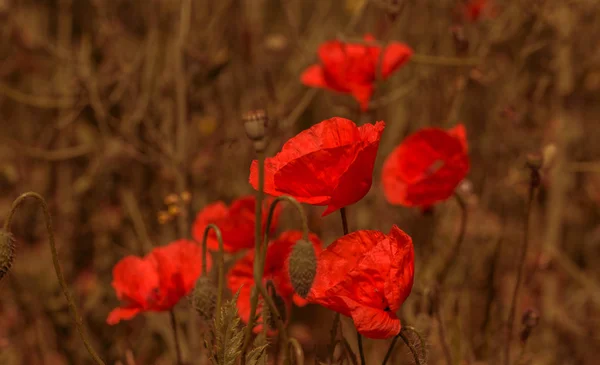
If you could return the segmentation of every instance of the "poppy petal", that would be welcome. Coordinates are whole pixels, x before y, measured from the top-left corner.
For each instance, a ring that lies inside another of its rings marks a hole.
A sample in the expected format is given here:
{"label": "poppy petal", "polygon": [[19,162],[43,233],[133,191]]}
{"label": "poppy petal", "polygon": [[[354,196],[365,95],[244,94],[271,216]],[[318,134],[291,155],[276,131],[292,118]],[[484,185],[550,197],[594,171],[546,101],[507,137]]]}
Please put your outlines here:
{"label": "poppy petal", "polygon": [[119,299],[136,305],[142,307],[146,306],[147,299],[151,294],[155,290],[159,287],[159,277],[156,270],[156,262],[151,259],[132,256],[127,256],[118,262],[113,269],[113,278],[112,285]]}
{"label": "poppy petal", "polygon": [[369,102],[374,91],[374,86],[371,84],[366,84],[364,85],[356,85],[352,87],[351,92],[352,96],[358,101],[361,111],[367,111],[368,109]]}
{"label": "poppy petal", "polygon": [[355,203],[364,197],[370,189],[372,184],[372,175],[365,174],[365,171],[373,171],[381,136],[385,127],[385,122],[377,122],[375,125],[367,124],[360,127],[361,136],[365,142],[354,160],[344,174],[340,177],[339,181],[329,202],[326,211],[322,214],[325,216],[342,207]]}
{"label": "poppy petal", "polygon": [[384,339],[396,336],[401,331],[401,323],[394,313],[361,305],[349,298],[345,298],[347,304],[350,309],[351,316],[358,332],[365,337],[375,339]]}
{"label": "poppy petal", "polygon": [[[210,223],[216,224],[222,231],[221,222],[227,218],[229,209],[223,201],[217,201],[206,206],[199,212],[194,221],[192,229],[192,235],[195,241],[201,243],[203,239],[204,231]],[[217,250],[219,249],[215,234],[212,231],[207,238],[207,247],[211,250]],[[225,239],[224,246],[225,251],[229,252],[233,251],[233,248]]]}
{"label": "poppy petal", "polygon": [[119,307],[111,311],[108,316],[106,322],[110,325],[114,325],[118,324],[122,320],[130,320],[142,311],[141,308],[123,308]]}
{"label": "poppy petal", "polygon": [[384,51],[383,58],[381,61],[381,75],[384,80],[388,78],[392,73],[405,64],[409,61],[413,54],[413,50],[408,46],[402,43],[393,42],[387,46]]}
{"label": "poppy petal", "polygon": [[307,86],[314,87],[325,88],[329,87],[328,86],[324,73],[324,70],[322,66],[318,65],[312,65],[307,68],[302,74],[300,78],[302,83]]}
{"label": "poppy petal", "polygon": [[400,308],[400,304],[406,300],[412,290],[414,278],[414,247],[410,236],[394,225],[391,230],[389,235],[389,239],[395,241],[389,246],[389,251],[392,258],[388,279],[385,283],[384,292],[391,311],[395,313]]}
{"label": "poppy petal", "polygon": [[449,130],[448,129],[448,134],[458,139],[462,146],[464,151],[467,152],[468,150],[468,146],[466,133],[466,129],[464,125],[465,124],[457,124],[457,125]]}

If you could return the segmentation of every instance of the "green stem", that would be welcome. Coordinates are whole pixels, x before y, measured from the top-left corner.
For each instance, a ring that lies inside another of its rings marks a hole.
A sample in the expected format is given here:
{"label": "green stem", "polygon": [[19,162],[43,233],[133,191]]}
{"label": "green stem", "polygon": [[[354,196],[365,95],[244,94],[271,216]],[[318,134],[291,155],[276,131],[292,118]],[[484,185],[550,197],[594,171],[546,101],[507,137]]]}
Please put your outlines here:
{"label": "green stem", "polygon": [[[277,206],[280,202],[285,201],[291,204],[297,211],[301,218],[302,224],[302,229],[303,237],[302,237],[305,241],[309,241],[309,234],[308,221],[305,214],[301,204],[294,198],[290,196],[280,196],[275,198],[270,205],[265,228],[265,233],[263,243],[260,251],[261,265],[264,266],[264,260],[266,256],[266,249],[268,244],[269,238],[268,234],[270,231],[273,217]],[[259,274],[262,276],[262,273]]]}
{"label": "green stem", "polygon": [[224,284],[225,271],[224,256],[225,253],[222,235],[220,228],[213,223],[207,225],[204,231],[202,241],[202,265],[203,275],[207,275],[207,266],[206,262],[207,256],[207,241],[211,228],[215,233],[219,246],[218,279],[218,288],[216,306],[216,318],[215,316],[216,324],[215,328],[219,328],[220,317]]}
{"label": "green stem", "polygon": [[28,198],[36,199],[42,208],[45,220],[55,272],[62,290],[63,294],[67,301],[71,316],[82,340],[89,354],[97,365],[106,365],[92,347],[86,338],[82,323],[76,306],[67,286],[58,258],[58,254],[56,248],[54,232],[52,221],[46,201],[42,196],[34,192],[27,192],[18,197],[13,203],[9,215],[6,220],[4,226],[4,230],[8,233],[12,224],[13,219],[18,207]]}

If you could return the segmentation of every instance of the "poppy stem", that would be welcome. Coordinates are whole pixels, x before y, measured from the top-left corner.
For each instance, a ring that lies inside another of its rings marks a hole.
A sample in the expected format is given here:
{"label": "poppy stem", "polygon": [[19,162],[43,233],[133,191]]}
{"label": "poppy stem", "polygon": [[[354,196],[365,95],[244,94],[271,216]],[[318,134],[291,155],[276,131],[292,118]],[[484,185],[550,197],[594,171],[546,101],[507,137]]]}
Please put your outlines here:
{"label": "poppy stem", "polygon": [[361,365],[366,365],[366,363],[363,346],[362,336],[357,329],[356,335],[357,333],[357,338],[359,354],[361,362]]}
{"label": "poppy stem", "polygon": [[539,169],[531,168],[531,174],[527,201],[526,205],[523,238],[523,245],[519,262],[516,282],[512,296],[507,323],[507,338],[504,351],[504,364],[506,365],[510,364],[510,354],[517,301],[520,288],[524,272],[529,243],[529,223],[531,216],[534,195],[537,187],[540,181]]}
{"label": "poppy stem", "polygon": [[[264,195],[265,154],[263,150],[256,149],[258,168],[258,188],[256,192],[255,213],[255,249],[254,272],[254,276],[257,287],[262,286],[262,274],[264,270],[264,267],[260,257],[262,236],[261,237],[262,221],[262,206]],[[258,291],[254,291],[251,297],[251,309],[247,325],[245,330],[244,343],[242,347],[241,360],[242,365],[245,365],[245,356],[248,348],[251,342],[255,318],[258,302]]]}
{"label": "poppy stem", "polygon": [[[207,254],[207,239],[211,229],[215,232],[219,247],[218,270],[218,290],[215,310],[218,315],[221,309],[223,288],[224,284],[225,269],[224,266],[224,245],[221,231],[219,227],[212,223],[205,228],[202,241],[202,275],[207,276],[207,266],[206,262]],[[215,316],[216,324],[215,328],[219,328],[220,315]]]}
{"label": "poppy stem", "polygon": [[441,285],[445,281],[450,270],[452,266],[455,262],[459,252],[465,236],[467,224],[468,216],[468,210],[465,202],[461,196],[457,193],[454,193],[454,197],[458,204],[461,210],[461,219],[458,236],[457,237],[450,254],[439,273],[438,273],[436,282]]}
{"label": "poppy stem", "polygon": [[[408,347],[415,361],[415,365],[422,365],[421,357],[419,355],[416,348],[415,347],[411,342],[409,338],[408,338],[405,333],[407,331],[403,328],[398,335]],[[423,340],[419,333],[416,330],[412,329],[412,331],[416,333],[419,338],[421,342],[421,345],[423,345]],[[409,330],[408,327],[407,330]],[[384,364],[385,365],[385,361]]]}
{"label": "poppy stem", "polygon": [[290,362],[290,364],[295,365],[304,365],[304,357],[305,359],[304,353],[302,347],[298,341],[294,338],[292,337],[288,339],[288,344],[290,351],[290,353],[294,353],[295,362]]}
{"label": "poppy stem", "polygon": [[9,214],[4,224],[4,230],[9,234],[14,216],[18,208],[26,199],[31,198],[36,199],[42,209],[44,215],[55,272],[62,290],[63,294],[67,301],[71,316],[75,324],[77,330],[89,354],[97,365],[106,365],[95,351],[86,338],[82,322],[76,306],[67,286],[58,258],[58,254],[56,248],[54,232],[51,216],[45,199],[37,193],[33,192],[27,192],[18,197],[13,203]]}
{"label": "poppy stem", "polygon": [[175,345],[176,356],[178,365],[182,365],[183,364],[182,360],[180,344],[179,337],[177,329],[177,323],[175,314],[174,310],[171,310],[170,313],[171,327],[172,327]]}
{"label": "poppy stem", "polygon": [[393,338],[392,342],[391,342],[387,352],[382,363],[382,365],[386,365],[393,352],[394,347],[399,337],[399,334]]}
{"label": "poppy stem", "polygon": [[264,239],[262,245],[260,252],[261,259],[264,260],[266,255],[266,249],[268,244],[269,238],[268,234],[271,229],[271,225],[275,212],[277,206],[280,202],[285,201],[291,204],[295,208],[299,215],[301,219],[302,226],[303,240],[309,241],[309,234],[308,221],[303,209],[302,205],[294,198],[290,196],[282,196],[276,197],[270,205],[268,214],[266,222]]}
{"label": "poppy stem", "polygon": [[346,208],[344,207],[343,206],[340,210],[341,220],[342,220],[343,234],[346,235],[349,233],[347,218],[346,212]]}

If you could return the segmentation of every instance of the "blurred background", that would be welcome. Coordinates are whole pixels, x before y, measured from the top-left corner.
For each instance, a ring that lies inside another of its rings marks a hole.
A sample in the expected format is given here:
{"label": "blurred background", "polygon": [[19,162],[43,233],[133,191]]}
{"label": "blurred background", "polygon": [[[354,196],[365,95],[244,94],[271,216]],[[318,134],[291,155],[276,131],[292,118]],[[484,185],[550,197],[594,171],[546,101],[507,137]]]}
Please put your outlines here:
{"label": "blurred background", "polygon": [[[507,0],[501,1],[411,0],[0,0],[0,220],[7,216],[12,202],[22,192],[35,191],[46,197],[55,223],[60,260],[93,344],[108,364],[173,364],[173,343],[166,313],[147,314],[113,327],[105,324],[107,313],[119,303],[110,285],[114,263],[127,254],[141,255],[176,238],[189,236],[191,219],[206,204],[220,199],[227,202],[253,191],[247,180],[253,153],[239,118],[247,109],[266,108],[271,118],[269,155],[274,154],[289,137],[324,119],[339,115],[360,123],[386,121],[370,194],[348,209],[350,230],[377,229],[387,232],[394,223],[413,236],[417,255],[415,287],[400,314],[404,324],[414,326],[427,338],[428,364],[501,364],[506,323],[522,245],[529,177],[527,154],[544,154],[540,187],[532,205],[529,248],[521,294],[515,311],[514,364],[596,364],[600,355],[600,131],[597,127],[600,116],[600,25],[597,0]],[[0,364],[54,365],[91,363],[74,327],[53,270],[42,215],[32,202],[17,214],[12,230],[19,244],[12,272],[0,282]],[[452,249],[460,226],[460,206],[452,199],[424,211],[388,205],[380,188],[382,161],[407,135],[427,125],[448,128],[459,122],[466,124],[472,168],[459,190],[469,210],[465,238],[442,291],[431,287],[431,278]],[[361,38],[367,32],[381,41],[402,41],[415,49],[414,59],[378,87],[368,111],[361,113],[351,96],[304,87],[298,79],[303,69],[317,61],[317,48],[324,40]],[[310,363],[326,355],[332,312],[310,306],[294,310],[289,332],[300,340]],[[205,364],[202,327],[186,300],[176,307],[185,339],[183,356],[189,364]],[[343,233],[338,213],[321,219],[324,208],[305,206],[312,230],[328,244]],[[158,222],[167,194],[191,192],[191,201],[174,221]],[[380,363],[390,341],[365,341],[368,364]],[[404,364],[412,361],[406,346],[399,346],[389,363]],[[299,227],[297,219],[286,209],[279,230]],[[357,344],[350,319],[341,321],[350,345]]]}

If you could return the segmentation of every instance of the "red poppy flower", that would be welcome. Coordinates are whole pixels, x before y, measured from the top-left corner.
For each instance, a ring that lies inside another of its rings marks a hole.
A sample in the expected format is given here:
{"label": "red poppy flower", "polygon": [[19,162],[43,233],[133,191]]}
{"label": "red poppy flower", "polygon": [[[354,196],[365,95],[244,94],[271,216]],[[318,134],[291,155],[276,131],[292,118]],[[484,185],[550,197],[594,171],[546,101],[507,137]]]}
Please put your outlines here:
{"label": "red poppy flower", "polygon": [[465,127],[460,124],[448,131],[437,128],[425,128],[406,138],[388,157],[383,166],[382,175],[383,190],[388,201],[392,204],[426,207],[450,197],[459,183],[463,180],[470,168]]}
{"label": "red poppy flower", "polygon": [[411,292],[414,274],[414,250],[411,237],[394,225],[388,236],[376,230],[364,230],[353,232],[338,239],[325,249],[318,257],[317,275],[307,298],[309,302],[318,304],[352,318],[359,333],[367,337],[379,339],[393,337],[399,333],[402,324],[395,314]]}
{"label": "red poppy flower", "polygon": [[[206,226],[211,223],[216,224],[221,230],[225,251],[232,253],[244,249],[254,247],[255,243],[254,231],[255,219],[255,203],[256,201],[254,196],[247,196],[236,200],[228,207],[221,201],[207,205],[196,217],[192,230],[193,239],[201,243]],[[219,250],[215,232],[211,231],[207,239],[207,247],[211,250]],[[270,233],[275,230],[281,210],[281,206],[279,204],[274,213]],[[265,229],[268,213],[268,208],[263,209],[263,232]],[[266,200],[265,205],[271,204],[269,200]]]}
{"label": "red poppy flower", "polygon": [[[286,305],[286,311],[289,312],[289,307],[292,301],[299,306],[304,306],[307,302],[294,292],[289,276],[288,269],[288,259],[292,249],[296,242],[302,238],[302,232],[298,231],[286,231],[270,243],[267,249],[263,278],[264,282],[271,281],[274,285],[278,296],[282,298]],[[250,303],[251,292],[255,284],[253,275],[254,255],[254,250],[247,253],[244,257],[237,261],[228,274],[227,279],[227,285],[232,292],[240,291],[237,303],[238,311],[240,317],[244,323],[248,322],[251,310]],[[317,235],[311,233],[308,238],[313,244],[316,255],[321,252],[322,244]],[[255,332],[259,332],[263,326],[257,325],[254,329]],[[260,307],[256,312],[260,314]]]}
{"label": "red poppy flower", "polygon": [[[328,206],[323,216],[327,215],[336,210],[359,201],[370,189],[372,181],[372,173],[382,132],[385,126],[384,121],[357,127],[351,120],[336,117],[321,122],[302,132],[285,143],[281,151],[275,156],[265,160],[265,193],[276,196],[289,195],[304,203]],[[256,190],[258,185],[258,168],[256,159],[251,165],[250,182]]]}
{"label": "red poppy flower", "polygon": [[[150,311],[167,311],[176,305],[180,299],[191,291],[202,271],[201,256],[201,250],[199,246],[187,240],[178,240],[167,245],[153,249],[149,254],[142,258],[134,256],[128,256],[119,261],[113,269],[113,278],[112,285],[116,292],[118,298],[123,302],[123,306],[115,309],[108,316],[107,323],[113,325],[123,320],[129,320],[141,312]],[[207,256],[207,266],[211,265],[210,256]]]}
{"label": "red poppy flower", "polygon": [[[325,43],[320,46],[318,52],[321,64],[313,65],[306,69],[301,76],[302,83],[308,86],[328,89],[338,92],[352,94],[359,103],[362,110],[366,110],[374,89],[378,67],[381,61],[381,78],[386,79],[396,70],[408,62],[413,53],[412,49],[403,43],[391,42],[384,50],[380,61],[382,47],[375,45],[371,45],[352,43],[344,43],[336,39]],[[370,35],[363,37],[367,43],[375,39]]]}
{"label": "red poppy flower", "polygon": [[463,12],[466,19],[470,22],[475,22],[481,19],[482,17],[486,15],[491,18],[496,16],[496,11],[492,1],[488,0],[470,0],[464,5]]}

